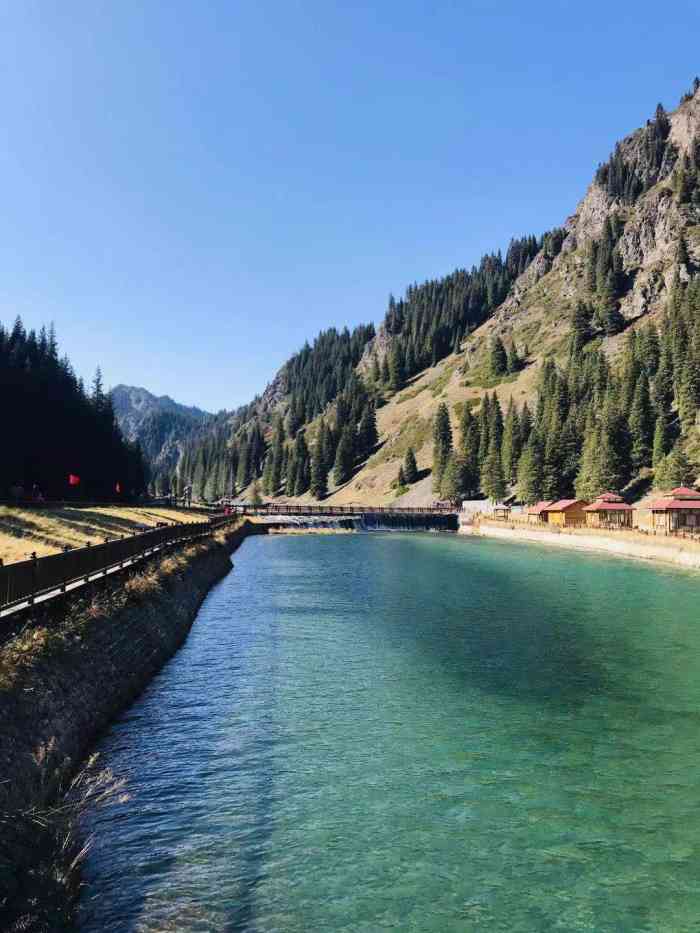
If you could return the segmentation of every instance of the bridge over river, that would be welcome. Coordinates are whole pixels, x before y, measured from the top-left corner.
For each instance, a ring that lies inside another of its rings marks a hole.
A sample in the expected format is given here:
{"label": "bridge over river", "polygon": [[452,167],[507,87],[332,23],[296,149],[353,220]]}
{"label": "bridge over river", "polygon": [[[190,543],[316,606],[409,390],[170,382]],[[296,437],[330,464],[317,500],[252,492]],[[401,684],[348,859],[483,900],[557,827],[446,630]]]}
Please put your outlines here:
{"label": "bridge over river", "polygon": [[260,516],[292,516],[326,518],[336,517],[361,518],[370,516],[385,517],[398,517],[421,516],[427,519],[433,516],[458,515],[458,506],[440,503],[429,506],[393,506],[349,505],[345,506],[265,503],[257,505],[232,501],[224,501],[223,504],[230,514],[236,514]]}

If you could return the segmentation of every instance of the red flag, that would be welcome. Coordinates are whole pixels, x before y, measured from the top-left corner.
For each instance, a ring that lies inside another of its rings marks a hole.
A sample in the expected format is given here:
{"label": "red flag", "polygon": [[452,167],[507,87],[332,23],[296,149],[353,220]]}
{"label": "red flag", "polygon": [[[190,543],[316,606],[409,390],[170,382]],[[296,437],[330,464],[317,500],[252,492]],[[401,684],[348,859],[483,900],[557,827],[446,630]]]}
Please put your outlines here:
{"label": "red flag", "polygon": [[80,483],[80,477],[74,474],[70,473],[68,477],[68,484],[71,486],[78,486]]}
{"label": "red flag", "polygon": [[119,494],[120,494],[122,490],[120,482],[116,482],[115,489],[116,493]]}

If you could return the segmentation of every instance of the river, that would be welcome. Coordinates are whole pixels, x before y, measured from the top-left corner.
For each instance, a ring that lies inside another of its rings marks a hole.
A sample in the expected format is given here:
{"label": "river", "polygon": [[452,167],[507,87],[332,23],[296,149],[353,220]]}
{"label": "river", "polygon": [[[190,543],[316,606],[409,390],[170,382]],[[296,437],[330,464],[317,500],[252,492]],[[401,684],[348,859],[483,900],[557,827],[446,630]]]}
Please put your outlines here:
{"label": "river", "polygon": [[616,931],[691,931],[700,924],[700,576],[608,558],[448,535],[360,534],[250,538],[236,554],[234,570],[208,595],[184,647],[105,736],[99,747],[104,765],[128,779],[129,803],[90,813],[86,827],[97,839],[87,862],[79,928],[90,933],[133,931],[328,933],[381,931]]}

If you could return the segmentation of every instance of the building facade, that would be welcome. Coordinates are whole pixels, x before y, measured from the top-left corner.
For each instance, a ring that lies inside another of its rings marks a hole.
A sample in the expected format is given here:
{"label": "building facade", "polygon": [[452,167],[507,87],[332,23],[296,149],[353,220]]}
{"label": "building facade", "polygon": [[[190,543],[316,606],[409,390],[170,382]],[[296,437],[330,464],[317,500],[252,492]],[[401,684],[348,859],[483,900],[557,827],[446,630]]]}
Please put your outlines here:
{"label": "building facade", "polygon": [[616,493],[606,492],[597,497],[593,503],[584,507],[585,518],[587,527],[612,527],[617,528],[632,527],[634,509],[628,504]]}
{"label": "building facade", "polygon": [[700,534],[700,492],[689,487],[677,487],[670,492],[669,496],[652,502],[650,506],[653,530],[658,533],[668,534],[682,531]]}

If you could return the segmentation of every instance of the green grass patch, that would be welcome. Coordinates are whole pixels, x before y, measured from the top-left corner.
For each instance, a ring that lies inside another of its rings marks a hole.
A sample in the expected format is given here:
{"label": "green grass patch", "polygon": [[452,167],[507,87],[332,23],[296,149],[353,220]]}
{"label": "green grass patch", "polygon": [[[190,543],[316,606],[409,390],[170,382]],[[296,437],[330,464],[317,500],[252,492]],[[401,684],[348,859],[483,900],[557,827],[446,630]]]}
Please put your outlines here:
{"label": "green grass patch", "polygon": [[414,388],[403,393],[397,398],[396,403],[398,405],[410,400],[418,396],[426,388],[423,386]]}
{"label": "green grass patch", "polygon": [[470,376],[461,383],[461,386],[467,388],[475,388],[492,389],[502,384],[511,383],[517,380],[519,374],[515,373],[502,376],[494,376],[485,372],[480,368],[476,368],[470,372]]}
{"label": "green grass patch", "polygon": [[398,435],[391,440],[386,442],[379,451],[368,460],[368,466],[376,466],[394,459],[403,459],[409,447],[413,447],[414,451],[418,451],[426,442],[430,438],[432,430],[432,419],[417,416],[406,420],[401,426]]}
{"label": "green grass patch", "polygon": [[458,401],[454,404],[453,409],[457,417],[457,419],[461,421],[465,408],[472,410],[479,406],[481,401],[479,397],[472,398]]}
{"label": "green grass patch", "polygon": [[443,393],[453,374],[457,364],[451,364],[446,367],[444,372],[431,383],[430,382],[429,388],[433,397],[436,398]]}

